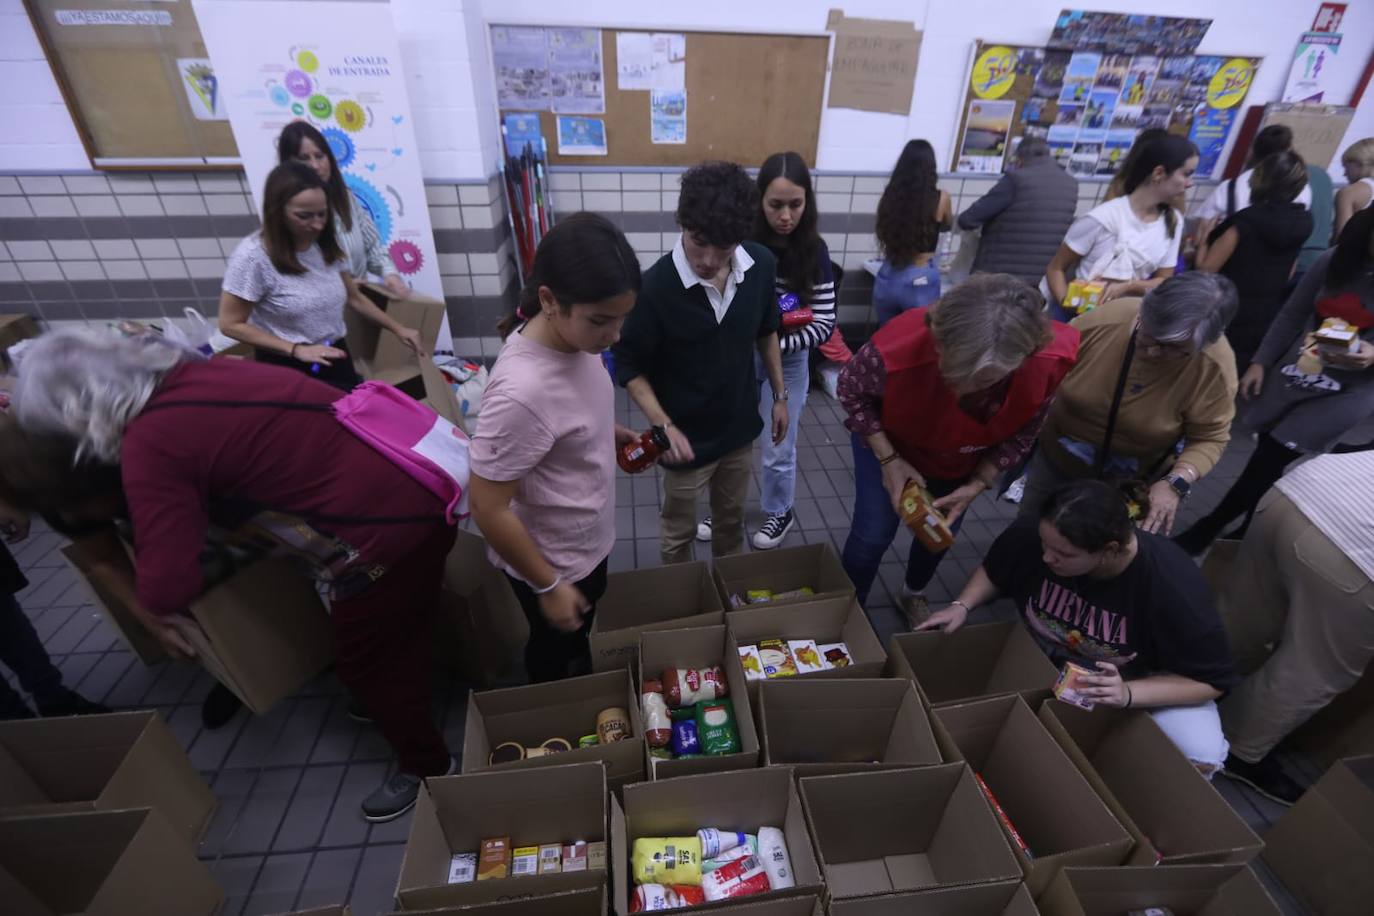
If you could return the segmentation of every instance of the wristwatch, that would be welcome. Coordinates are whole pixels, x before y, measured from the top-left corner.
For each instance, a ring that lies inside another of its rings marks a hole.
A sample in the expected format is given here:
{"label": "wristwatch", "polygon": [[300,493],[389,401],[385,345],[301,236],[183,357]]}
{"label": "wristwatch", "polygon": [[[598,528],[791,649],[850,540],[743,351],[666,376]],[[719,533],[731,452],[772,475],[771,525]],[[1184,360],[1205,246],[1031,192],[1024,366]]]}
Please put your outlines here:
{"label": "wristwatch", "polygon": [[1176,473],[1166,476],[1165,481],[1181,499],[1187,498],[1191,490],[1192,484],[1186,476]]}
{"label": "wristwatch", "polygon": [[773,398],[774,402],[784,402],[788,400],[789,394],[788,389],[784,388],[781,392],[775,391],[773,393]]}

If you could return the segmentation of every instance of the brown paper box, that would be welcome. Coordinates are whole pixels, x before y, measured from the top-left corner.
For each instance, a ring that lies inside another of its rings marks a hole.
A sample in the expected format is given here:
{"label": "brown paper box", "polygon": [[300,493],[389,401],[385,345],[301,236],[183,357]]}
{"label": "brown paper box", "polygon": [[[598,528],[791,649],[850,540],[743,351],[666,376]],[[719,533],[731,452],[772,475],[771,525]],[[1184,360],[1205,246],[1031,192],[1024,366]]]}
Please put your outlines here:
{"label": "brown paper box", "polygon": [[346,905],[335,905],[296,911],[279,915],[282,916],[352,916],[352,910]]}
{"label": "brown paper box", "polygon": [[1024,873],[1032,896],[1038,897],[1061,868],[1070,865],[1117,865],[1128,855],[1134,841],[1025,703],[1016,695],[936,708],[933,715],[945,733],[937,732],[937,740],[948,742],[941,749],[947,759],[963,759],[981,776],[1034,856],[1029,859],[1014,842],[1009,843]]}
{"label": "brown paper box", "polygon": [[1130,910],[1152,906],[1169,908],[1178,916],[1276,916],[1280,911],[1248,866],[1232,862],[1225,864],[1116,868],[1065,868],[1037,902],[1043,916],[1122,916]]}
{"label": "brown paper box", "polygon": [[149,807],[157,809],[167,822],[189,845],[196,845],[216,806],[215,798],[157,713],[149,711],[0,722],[0,816],[112,810]]}
{"label": "brown paper box", "polygon": [[723,605],[706,563],[692,562],[608,575],[606,592],[597,603],[590,634],[593,671],[603,671],[626,667],[636,661],[640,634],[647,631],[665,629],[681,629],[723,623]]}
{"label": "brown paper box", "polygon": [[910,682],[893,679],[851,680],[817,680],[789,678],[760,682],[757,711],[763,766],[780,765],[792,767],[798,777],[937,764],[942,761],[931,727],[928,712]]}
{"label": "brown paper box", "polygon": [[598,762],[552,767],[489,770],[477,773],[427,779],[420,790],[398,880],[396,895],[398,906],[405,911],[521,899],[603,886],[607,878],[604,870],[513,877],[451,885],[446,883],[452,854],[478,851],[484,838],[509,837],[514,846],[606,841],[607,795],[604,766]]}
{"label": "brown paper box", "polygon": [[755,723],[744,676],[738,657],[729,642],[725,625],[688,629],[648,631],[641,634],[639,692],[642,694],[644,678],[658,679],[666,668],[700,668],[720,664],[726,673],[741,749],[740,753],[685,759],[663,760],[649,757],[647,767],[649,778],[658,780],[681,776],[751,768],[758,766],[759,747]]}
{"label": "brown paper box", "polygon": [[[395,336],[361,317],[349,307],[345,312],[348,347],[358,373],[365,379],[387,382],[434,409],[437,413],[460,427],[464,426],[461,410],[451,388],[429,356],[419,357]],[[433,353],[446,303],[413,292],[403,299],[394,299],[384,286],[364,282],[359,289],[380,308],[403,325],[418,330],[427,353]]]}
{"label": "brown paper box", "polygon": [[967,765],[958,763],[917,768],[802,778],[798,783],[832,904],[843,899],[946,886],[1020,880],[1021,870]]}
{"label": "brown paper box", "polygon": [[952,634],[932,631],[894,634],[888,650],[894,676],[913,679],[926,701],[933,706],[1017,693],[1033,707],[1048,696],[1059,674],[1057,669],[1018,621],[963,626]]}
{"label": "brown paper box", "polygon": [[[61,548],[62,554],[77,577],[86,586],[94,605],[114,628],[125,643],[146,666],[165,660],[168,656],[161,645],[143,626],[132,611],[113,589],[107,573],[92,565],[87,546],[92,537],[80,538]],[[130,569],[130,582],[133,575]]]}
{"label": "brown paper box", "polygon": [[207,867],[197,860],[186,839],[171,828],[156,810],[146,809],[54,814],[0,820],[0,901],[7,916],[130,916],[212,916],[222,904],[225,894]]}
{"label": "brown paper box", "polygon": [[[628,671],[622,669],[552,682],[469,694],[462,762],[464,774],[494,768],[488,762],[492,747],[510,740],[528,748],[552,737],[564,737],[575,747],[573,751],[498,765],[497,769],[537,767],[596,761],[607,764],[607,786],[617,792],[624,784],[645,779],[645,747],[637,692]],[[626,708],[633,737],[606,745],[577,748],[579,737],[596,733],[597,714],[606,708]]]}
{"label": "brown paper box", "polygon": [[603,883],[597,887],[549,894],[544,896],[464,906],[446,907],[416,911],[397,911],[408,916],[607,916],[607,892]]}
{"label": "brown paper box", "polygon": [[439,662],[454,670],[467,682],[479,685],[494,684],[513,669],[529,634],[528,624],[507,577],[487,560],[486,541],[474,533],[458,529],[453,547],[445,561],[445,574],[435,626],[435,654]]}
{"label": "brown paper box", "polygon": [[1249,862],[1265,845],[1168,738],[1147,713],[1100,708],[1088,711],[1052,699],[1043,702],[1038,718],[1135,841],[1135,848],[1125,864],[1136,865]]}
{"label": "brown paper box", "polygon": [[829,909],[829,916],[910,916],[915,913],[924,916],[1040,916],[1024,883],[1016,880],[986,884],[940,888],[930,890],[833,901]]}
{"label": "brown paper box", "polygon": [[[611,866],[615,912],[629,914],[628,902],[632,889],[630,866],[634,840],[642,838],[693,835],[703,827],[757,834],[759,827],[770,826],[782,829],[796,883],[794,888],[743,898],[749,902],[814,894],[821,888],[822,881],[791,769],[782,767],[700,775],[626,786],[623,806],[611,799]],[[740,906],[721,902],[691,908],[695,911]],[[766,910],[749,916],[774,916],[773,911]],[[782,907],[779,912],[793,912],[792,908]],[[812,912],[801,907],[802,914]]]}
{"label": "brown paper box", "polygon": [[788,548],[752,552],[714,559],[714,576],[723,606],[727,612],[734,610],[729,596],[737,593],[742,599],[749,589],[769,589],[775,592],[790,591],[809,586],[814,589],[815,595],[769,602],[767,606],[778,607],[825,598],[853,596],[856,591],[830,544],[816,544]]}
{"label": "brown paper box", "polygon": [[1268,832],[1262,858],[1291,892],[1315,911],[1332,916],[1362,916],[1369,913],[1374,895],[1374,795],[1374,755],[1336,762]]}

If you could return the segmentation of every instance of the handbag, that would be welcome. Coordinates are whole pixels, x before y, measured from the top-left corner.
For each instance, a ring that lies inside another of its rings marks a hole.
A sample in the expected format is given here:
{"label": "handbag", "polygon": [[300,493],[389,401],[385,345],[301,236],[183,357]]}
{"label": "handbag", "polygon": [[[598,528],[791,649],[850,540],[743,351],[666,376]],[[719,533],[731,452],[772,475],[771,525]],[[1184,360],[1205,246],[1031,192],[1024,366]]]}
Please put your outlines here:
{"label": "handbag", "polygon": [[1147,470],[1126,476],[1108,475],[1106,467],[1131,364],[1136,350],[1138,331],[1132,330],[1117,379],[1102,441],[1095,459],[1093,476],[1097,479],[1116,485],[1126,498],[1131,509],[1131,519],[1136,520],[1141,514],[1140,502],[1148,492],[1153,473],[1167,457],[1167,452]]}

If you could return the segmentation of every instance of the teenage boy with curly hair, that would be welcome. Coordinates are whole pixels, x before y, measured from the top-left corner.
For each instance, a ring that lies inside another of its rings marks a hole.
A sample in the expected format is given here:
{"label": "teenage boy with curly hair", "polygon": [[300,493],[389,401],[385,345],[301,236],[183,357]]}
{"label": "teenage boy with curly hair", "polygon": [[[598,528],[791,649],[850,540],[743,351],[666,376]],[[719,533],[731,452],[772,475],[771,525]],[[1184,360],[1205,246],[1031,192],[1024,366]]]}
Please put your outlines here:
{"label": "teenage boy with curly hair", "polygon": [[747,240],[759,205],[757,186],[739,164],[709,161],[685,172],[676,217],[683,232],[673,248],[644,273],[642,290],[613,351],[617,377],[653,425],[665,427],[672,448],[663,458],[663,496],[661,512],[661,555],[663,564],[691,561],[698,497],[703,488],[709,488],[711,514],[706,525],[715,557],[741,551],[744,541],[744,507],[752,466],[752,443],[762,429],[754,364],[755,350],[762,358],[774,399],[771,420],[773,442],[781,442],[787,430],[788,416],[778,337],[779,313],[774,297],[775,259],[765,246]]}

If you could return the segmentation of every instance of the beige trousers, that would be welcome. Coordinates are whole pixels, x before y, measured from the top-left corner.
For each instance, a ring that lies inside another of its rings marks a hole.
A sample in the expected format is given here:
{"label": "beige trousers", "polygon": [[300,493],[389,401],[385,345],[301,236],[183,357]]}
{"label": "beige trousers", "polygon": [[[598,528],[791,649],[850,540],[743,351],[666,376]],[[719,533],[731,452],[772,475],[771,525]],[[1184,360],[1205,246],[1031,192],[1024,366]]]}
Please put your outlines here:
{"label": "beige trousers", "polygon": [[705,466],[689,470],[677,470],[663,466],[663,500],[661,510],[661,558],[664,565],[692,561],[693,543],[697,527],[697,502],[702,489],[708,487],[712,522],[712,555],[718,557],[740,552],[744,544],[744,507],[752,472],[752,443]]}

